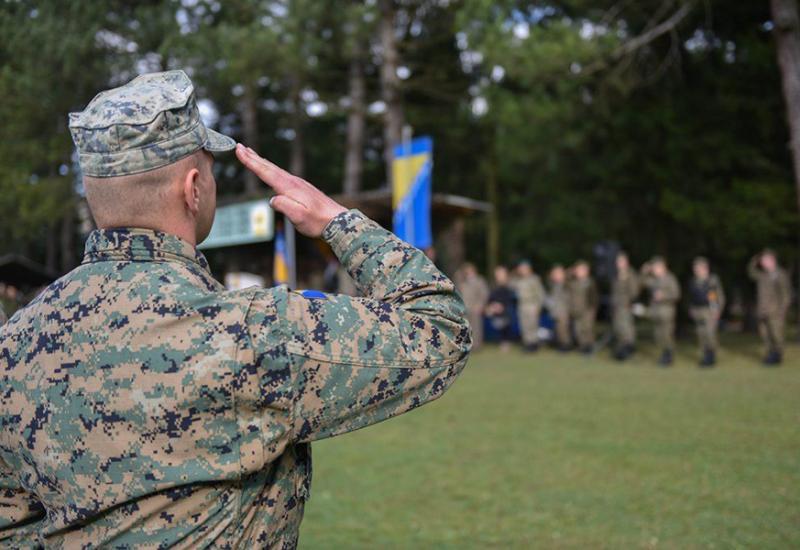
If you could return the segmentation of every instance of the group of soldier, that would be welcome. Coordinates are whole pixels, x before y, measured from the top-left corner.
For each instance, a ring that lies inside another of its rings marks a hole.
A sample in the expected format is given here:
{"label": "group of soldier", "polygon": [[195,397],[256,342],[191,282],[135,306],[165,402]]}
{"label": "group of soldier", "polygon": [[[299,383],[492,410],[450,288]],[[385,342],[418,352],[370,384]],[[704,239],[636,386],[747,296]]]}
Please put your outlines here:
{"label": "group of soldier", "polygon": [[[516,313],[523,347],[528,351],[536,351],[540,344],[540,321],[542,310],[546,308],[553,322],[553,344],[561,351],[576,349],[588,355],[597,349],[595,323],[600,303],[600,295],[588,262],[581,260],[569,267],[557,265],[549,269],[547,289],[528,261],[519,262],[511,274],[506,266],[498,266],[494,272],[494,284],[492,289],[471,263],[461,269],[457,279],[469,312],[475,345],[480,346],[483,340],[484,317],[497,333],[502,349],[509,347]],[[613,356],[623,362],[634,354],[636,347],[636,316],[645,316],[651,320],[655,342],[660,352],[658,363],[665,367],[673,364],[677,308],[682,296],[681,286],[663,257],[655,257],[636,270],[624,251],[616,255],[614,273],[609,282],[609,310],[613,340]],[[776,254],[770,250],[765,250],[751,259],[747,273],[756,283],[758,328],[766,349],[764,357],[765,365],[774,366],[782,363],[785,321],[791,300],[791,287],[788,275],[778,264]],[[725,293],[719,277],[713,273],[707,258],[699,257],[693,260],[693,276],[686,289],[690,317],[695,325],[700,352],[699,363],[701,367],[713,367],[717,362],[719,322],[725,307]],[[649,302],[646,307],[637,301],[644,294]]]}

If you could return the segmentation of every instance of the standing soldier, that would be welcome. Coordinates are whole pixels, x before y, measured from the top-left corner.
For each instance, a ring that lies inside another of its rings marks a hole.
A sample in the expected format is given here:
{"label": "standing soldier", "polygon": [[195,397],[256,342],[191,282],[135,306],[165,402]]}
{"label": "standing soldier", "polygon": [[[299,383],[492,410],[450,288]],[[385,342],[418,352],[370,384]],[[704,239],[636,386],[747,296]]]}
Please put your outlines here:
{"label": "standing soldier", "polygon": [[569,351],[571,340],[569,326],[569,300],[566,282],[566,272],[563,266],[559,265],[555,265],[550,271],[549,275],[550,287],[550,291],[547,300],[547,307],[550,314],[553,319],[555,327],[555,344],[560,351]]}
{"label": "standing soldier", "polygon": [[690,315],[695,322],[699,345],[702,351],[700,367],[711,367],[715,365],[718,346],[717,334],[719,321],[725,304],[725,299],[723,287],[717,275],[710,273],[709,261],[701,256],[693,260],[693,278],[689,285]]}
{"label": "standing soldier", "polygon": [[593,352],[594,338],[594,326],[597,309],[599,302],[596,284],[590,275],[590,267],[586,261],[580,260],[572,268],[572,275],[568,284],[569,310],[574,326],[576,341],[578,347],[582,353],[587,354]]}
{"label": "standing soldier", "polygon": [[766,348],[764,364],[770,366],[778,366],[782,361],[782,356],[784,337],[785,318],[791,303],[792,293],[789,278],[785,270],[779,267],[776,254],[768,248],[751,259],[748,266],[748,275],[757,283],[757,312],[759,331]]}
{"label": "standing soldier", "polygon": [[486,311],[492,325],[498,336],[501,351],[505,352],[509,350],[513,334],[513,326],[516,297],[514,292],[510,285],[508,268],[501,265],[494,269],[494,286],[489,295]]}
{"label": "standing soldier", "polygon": [[458,285],[467,310],[469,323],[472,330],[473,342],[473,350],[478,349],[483,343],[483,317],[486,307],[489,295],[489,288],[485,278],[479,274],[473,263],[466,263],[462,268]]}
{"label": "standing soldier", "polygon": [[540,314],[545,297],[545,291],[539,276],[533,272],[531,264],[525,260],[517,266],[517,277],[511,282],[517,296],[518,310],[523,346],[526,351],[533,352],[538,349],[538,335]]}
{"label": "standing soldier", "polygon": [[669,271],[665,260],[660,257],[656,257],[642,267],[644,282],[650,293],[650,300],[649,315],[654,324],[654,334],[657,346],[661,349],[659,364],[665,367],[671,365],[673,361],[676,306],[681,294],[679,285],[674,275]]}
{"label": "standing soldier", "polygon": [[612,281],[611,289],[612,322],[615,341],[615,357],[619,360],[624,361],[634,352],[636,335],[635,330],[635,323],[632,308],[634,302],[640,291],[639,278],[635,270],[630,267],[629,258],[625,252],[620,252],[616,258],[616,275]]}
{"label": "standing soldier", "polygon": [[[465,309],[452,283],[421,253],[355,210],[347,210],[306,181],[288,173],[232,139],[207,129],[200,118],[191,81],[182,70],[142,75],[126,85],[97,95],[84,111],[70,116],[70,129],[78,150],[88,204],[98,228],[88,236],[82,264],[53,284],[0,329],[0,489],[0,547],[97,548],[295,548],[311,481],[311,442],[365,427],[411,410],[442,395],[464,367],[471,343]],[[238,159],[275,192],[270,204],[309,238],[324,238],[355,281],[364,298],[289,290],[286,286],[228,291],[212,277],[207,261],[195,246],[209,236],[217,197],[212,153],[235,149]]]}

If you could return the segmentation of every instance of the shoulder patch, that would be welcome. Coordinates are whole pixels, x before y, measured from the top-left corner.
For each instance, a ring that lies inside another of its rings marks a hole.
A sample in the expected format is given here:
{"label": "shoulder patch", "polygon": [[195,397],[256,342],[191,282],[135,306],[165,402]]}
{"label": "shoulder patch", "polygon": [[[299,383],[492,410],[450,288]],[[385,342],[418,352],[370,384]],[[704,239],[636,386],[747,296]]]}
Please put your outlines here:
{"label": "shoulder patch", "polygon": [[326,299],[328,295],[318,290],[303,290],[300,294],[307,299]]}

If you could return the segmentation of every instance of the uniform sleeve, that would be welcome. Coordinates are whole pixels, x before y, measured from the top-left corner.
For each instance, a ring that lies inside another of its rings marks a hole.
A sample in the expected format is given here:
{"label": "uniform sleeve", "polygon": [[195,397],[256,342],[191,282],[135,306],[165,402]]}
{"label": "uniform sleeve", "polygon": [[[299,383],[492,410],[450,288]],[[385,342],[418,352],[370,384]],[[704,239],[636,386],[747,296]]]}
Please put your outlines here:
{"label": "uniform sleeve", "polygon": [[679,301],[681,297],[681,291],[680,286],[677,280],[674,275],[670,275],[668,281],[666,292],[667,297],[666,298],[667,301],[675,302],[675,303]]}
{"label": "uniform sleeve", "polygon": [[641,285],[639,277],[635,271],[631,270],[629,274],[628,281],[628,285],[629,299],[631,302],[635,301],[641,290]]}
{"label": "uniform sleeve", "polygon": [[716,275],[714,279],[717,297],[716,303],[719,311],[721,312],[724,310],[726,302],[726,298],[723,285],[720,279]]}
{"label": "uniform sleeve", "polygon": [[782,307],[783,311],[788,311],[791,305],[793,294],[790,279],[788,275],[784,270],[780,274],[780,279],[782,303]]}
{"label": "uniform sleeve", "polygon": [[757,256],[752,257],[748,263],[747,270],[748,275],[752,280],[757,281],[759,278],[761,273],[758,268],[759,256],[755,255]]}
{"label": "uniform sleeve", "polygon": [[45,516],[43,507],[35,497],[20,487],[16,479],[4,462],[0,459],[0,545],[4,548],[37,548],[36,535],[40,526],[40,522]]}
{"label": "uniform sleeve", "polygon": [[540,304],[544,302],[546,298],[546,292],[540,278],[537,277],[535,280],[535,297],[536,301]]}
{"label": "uniform sleeve", "polygon": [[599,296],[597,286],[595,282],[591,281],[589,288],[588,304],[590,309],[595,310],[599,307]]}
{"label": "uniform sleeve", "polygon": [[355,281],[364,298],[357,298],[341,295],[316,295],[288,292],[284,317],[286,348],[294,375],[293,433],[297,442],[306,442],[348,432],[406,412],[441,396],[464,368],[471,345],[471,337],[463,303],[454,286],[421,251],[403,242],[358,212],[350,211],[336,217],[326,229],[323,236]]}

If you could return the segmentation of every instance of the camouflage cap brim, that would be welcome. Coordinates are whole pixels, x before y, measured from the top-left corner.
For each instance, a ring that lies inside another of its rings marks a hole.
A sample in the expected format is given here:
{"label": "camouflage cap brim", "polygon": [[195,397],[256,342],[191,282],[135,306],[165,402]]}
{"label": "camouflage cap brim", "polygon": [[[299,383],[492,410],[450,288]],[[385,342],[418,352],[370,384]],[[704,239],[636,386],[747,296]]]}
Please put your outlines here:
{"label": "camouflage cap brim", "polygon": [[203,148],[207,151],[212,152],[225,152],[233,150],[236,145],[236,141],[230,137],[215,131],[211,129],[207,128],[207,140]]}

